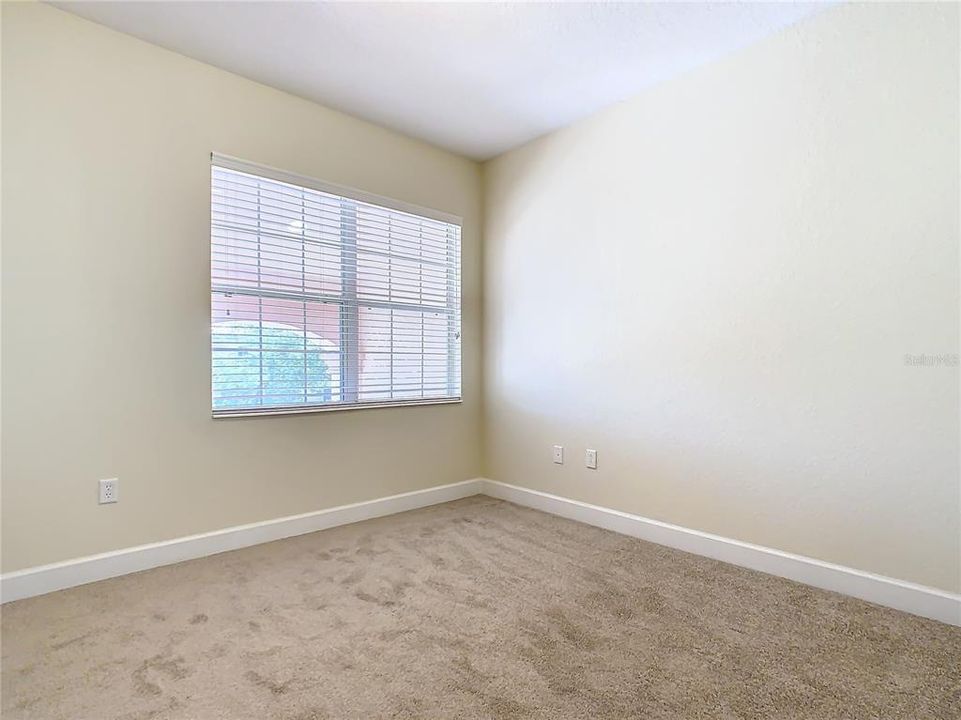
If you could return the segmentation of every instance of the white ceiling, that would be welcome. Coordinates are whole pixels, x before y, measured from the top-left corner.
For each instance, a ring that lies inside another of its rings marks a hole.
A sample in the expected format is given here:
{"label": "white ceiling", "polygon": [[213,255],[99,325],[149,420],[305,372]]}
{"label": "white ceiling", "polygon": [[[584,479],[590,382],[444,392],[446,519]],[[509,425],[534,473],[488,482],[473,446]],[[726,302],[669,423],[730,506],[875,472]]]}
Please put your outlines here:
{"label": "white ceiling", "polygon": [[486,159],[632,95],[656,83],[745,46],[816,11],[822,5],[811,3],[404,3],[279,2],[94,2],[52,2],[65,10],[180,53],[477,159]]}

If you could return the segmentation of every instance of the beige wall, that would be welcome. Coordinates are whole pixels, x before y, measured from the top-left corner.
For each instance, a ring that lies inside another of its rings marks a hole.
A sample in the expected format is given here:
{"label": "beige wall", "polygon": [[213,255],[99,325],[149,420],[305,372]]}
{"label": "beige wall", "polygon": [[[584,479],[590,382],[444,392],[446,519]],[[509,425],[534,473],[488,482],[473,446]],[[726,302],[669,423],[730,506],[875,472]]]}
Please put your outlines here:
{"label": "beige wall", "polygon": [[[959,588],[959,368],[905,366],[904,354],[959,352],[959,7],[945,4],[839,6],[764,42],[503,156],[485,167],[485,313],[487,473],[495,479],[948,590]],[[550,445],[566,445],[567,464],[551,465]],[[598,471],[583,469],[584,448],[599,451]]]}
{"label": "beige wall", "polygon": [[[3,571],[468,479],[480,472],[480,171],[475,163],[155,47],[43,5],[2,4],[3,179],[2,257],[3,431]],[[216,151],[463,216],[464,401],[461,405],[354,411],[284,417],[212,421],[210,417],[209,338],[209,152]],[[97,479],[119,476],[121,503],[97,506]]]}

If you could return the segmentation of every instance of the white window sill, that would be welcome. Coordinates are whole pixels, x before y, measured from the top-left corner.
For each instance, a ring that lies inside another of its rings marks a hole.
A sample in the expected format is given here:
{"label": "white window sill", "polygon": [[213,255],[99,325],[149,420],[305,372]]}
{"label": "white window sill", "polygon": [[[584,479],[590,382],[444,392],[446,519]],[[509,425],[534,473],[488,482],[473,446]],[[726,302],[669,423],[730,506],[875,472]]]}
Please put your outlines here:
{"label": "white window sill", "polygon": [[407,400],[343,403],[299,407],[295,406],[259,409],[243,409],[216,411],[212,413],[212,419],[249,418],[283,415],[291,415],[369,409],[456,404],[462,403],[462,397],[445,398],[418,400]]}

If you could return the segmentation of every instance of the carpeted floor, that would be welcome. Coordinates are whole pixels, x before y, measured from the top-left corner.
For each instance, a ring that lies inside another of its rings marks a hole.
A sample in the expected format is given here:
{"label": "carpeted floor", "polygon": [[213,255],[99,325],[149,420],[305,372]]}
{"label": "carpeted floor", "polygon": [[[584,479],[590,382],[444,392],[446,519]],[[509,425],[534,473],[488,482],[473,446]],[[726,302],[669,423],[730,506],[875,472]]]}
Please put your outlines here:
{"label": "carpeted floor", "polygon": [[958,719],[961,715],[961,630],[482,497],[474,498],[163,568],[6,605],[2,612],[2,717],[83,720],[151,718],[317,720],[321,718],[672,718]]}

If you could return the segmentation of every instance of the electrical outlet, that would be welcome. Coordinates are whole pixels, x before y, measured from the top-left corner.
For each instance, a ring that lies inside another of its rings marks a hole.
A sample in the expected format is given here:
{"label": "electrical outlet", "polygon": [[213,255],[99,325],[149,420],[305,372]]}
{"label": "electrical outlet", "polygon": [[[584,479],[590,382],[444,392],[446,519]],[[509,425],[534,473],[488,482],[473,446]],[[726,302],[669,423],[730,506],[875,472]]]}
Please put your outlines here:
{"label": "electrical outlet", "polygon": [[597,451],[593,449],[587,449],[585,455],[585,464],[588,469],[597,469]]}
{"label": "electrical outlet", "polygon": [[563,464],[563,446],[555,445],[553,448],[553,462],[556,464]]}
{"label": "electrical outlet", "polygon": [[108,504],[118,502],[118,478],[111,478],[109,479],[103,479],[99,480],[99,504]]}

